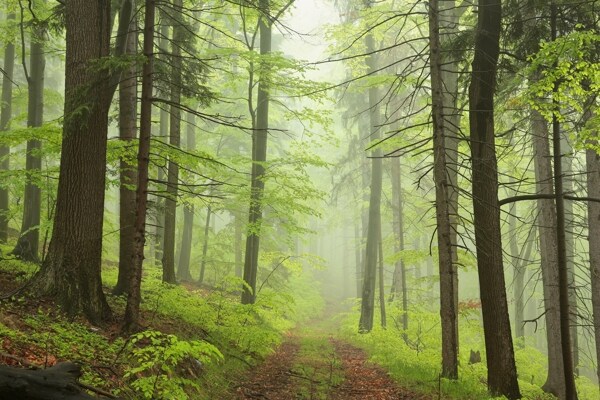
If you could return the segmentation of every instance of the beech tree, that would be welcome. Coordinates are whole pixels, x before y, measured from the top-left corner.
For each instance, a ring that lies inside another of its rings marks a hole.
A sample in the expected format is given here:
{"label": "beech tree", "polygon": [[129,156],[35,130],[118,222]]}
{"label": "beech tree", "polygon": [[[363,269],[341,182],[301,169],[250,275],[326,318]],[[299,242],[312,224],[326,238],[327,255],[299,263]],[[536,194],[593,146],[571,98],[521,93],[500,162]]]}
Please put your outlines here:
{"label": "beech tree", "polygon": [[82,311],[93,323],[105,320],[111,313],[103,292],[101,278],[102,233],[104,206],[108,113],[111,97],[107,70],[102,64],[103,58],[109,56],[110,36],[110,3],[102,0],[73,0],[65,3],[66,42],[65,97],[64,122],[60,170],[53,232],[46,259],[35,279],[40,292],[54,296],[67,313],[72,315]]}

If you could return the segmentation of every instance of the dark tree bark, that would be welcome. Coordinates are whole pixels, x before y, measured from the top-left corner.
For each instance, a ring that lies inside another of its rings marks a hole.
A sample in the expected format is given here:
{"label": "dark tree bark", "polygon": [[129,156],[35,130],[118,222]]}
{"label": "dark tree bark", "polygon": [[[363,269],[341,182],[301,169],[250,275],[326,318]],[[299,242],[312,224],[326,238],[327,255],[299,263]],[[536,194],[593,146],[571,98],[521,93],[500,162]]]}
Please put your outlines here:
{"label": "dark tree bark", "polygon": [[472,160],[472,186],[476,248],[488,370],[488,388],[492,395],[503,395],[510,399],[517,399],[521,397],[518,384],[507,301],[505,280],[503,267],[500,225],[500,210],[498,204],[498,176],[495,150],[494,101],[502,15],[500,0],[478,0],[478,21],[475,36],[475,49],[469,93],[470,141]]}
{"label": "dark tree bark", "polygon": [[[0,108],[0,132],[8,130],[10,121],[12,116],[12,100],[15,53],[15,47],[13,42],[8,42],[5,47],[3,72],[2,89]],[[8,236],[9,208],[9,193],[7,188],[0,184],[0,243],[6,243]],[[0,171],[9,171],[9,158],[10,150],[8,146],[0,145]],[[7,20],[14,20],[16,15],[12,13],[7,16]]]}
{"label": "dark tree bark", "polygon": [[[125,157],[120,159],[120,179],[119,224],[120,228],[119,251],[119,271],[117,283],[112,294],[120,295],[128,292],[132,262],[135,250],[134,244],[136,209],[136,199],[135,186],[137,179],[136,166]],[[119,89],[119,138],[132,147],[137,134],[137,97],[138,87],[137,70],[136,65],[132,65],[123,72]],[[136,18],[130,18],[125,54],[134,56],[137,52],[137,36],[136,32],[137,28]],[[133,4],[136,0],[130,0]]]}
{"label": "dark tree bark", "polygon": [[[41,151],[42,145],[40,140],[27,140],[26,164],[27,178],[25,187],[23,217],[19,239],[13,251],[14,255],[24,260],[32,262],[38,262],[39,244],[39,230],[41,210],[41,189],[36,183],[36,179],[33,175],[39,174],[42,167]],[[26,75],[28,83],[28,127],[40,127],[43,123],[45,56],[43,42],[46,35],[45,29],[40,25],[35,25],[32,33],[29,75]]]}
{"label": "dark tree bark", "polygon": [[[180,147],[181,128],[181,112],[180,108],[181,96],[181,84],[182,80],[181,69],[182,64],[181,53],[181,46],[185,29],[181,20],[182,16],[182,0],[173,0],[173,7],[176,17],[172,19],[173,23],[173,38],[171,56],[172,76],[171,74],[170,91],[171,98],[170,115],[169,144],[172,148],[176,148]],[[169,157],[167,184],[167,196],[165,202],[164,243],[162,263],[163,269],[163,282],[172,283],[176,283],[175,266],[175,245],[176,217],[179,175],[179,166],[177,162]]]}
{"label": "dark tree bark", "polygon": [[[267,61],[263,60],[261,64],[261,76],[258,85],[258,90],[256,116],[256,123],[252,138],[252,156],[253,162],[251,176],[251,193],[249,211],[249,220],[246,244],[243,278],[246,284],[242,289],[241,304],[254,304],[256,297],[256,285],[258,269],[258,258],[262,218],[262,198],[264,190],[264,174],[265,170],[263,164],[266,160],[267,150],[267,139],[269,127],[269,101],[270,103]],[[272,27],[268,17],[270,6],[270,0],[259,0],[259,7],[262,13],[259,21],[260,45],[260,53],[263,57],[271,53],[272,41]]]}
{"label": "dark tree bark", "polygon": [[452,241],[453,233],[450,218],[451,211],[449,190],[453,190],[448,171],[446,149],[446,121],[444,115],[444,83],[442,79],[442,62],[439,29],[439,5],[437,0],[431,0],[429,11],[430,53],[432,97],[432,115],[434,134],[433,142],[434,148],[434,178],[436,189],[436,219],[440,282],[440,310],[442,330],[442,376],[451,379],[458,379],[458,362],[457,311],[455,299],[455,281],[456,269],[454,265],[453,245]]}
{"label": "dark tree bark", "polygon": [[[557,114],[560,110],[557,94],[559,87],[558,81],[553,88],[553,104],[555,108],[552,119],[553,160],[556,215],[557,220],[556,229],[558,261],[558,278],[560,306],[560,324],[562,357],[565,380],[565,399],[570,400],[578,399],[575,382],[570,324],[570,314],[569,291],[566,238],[564,195],[562,161],[560,122]],[[551,40],[557,40],[557,23],[558,16],[556,2],[551,1]]]}
{"label": "dark tree bark", "polygon": [[[192,245],[194,214],[194,204],[184,204],[184,216],[181,246],[178,265],[177,276],[180,281],[192,281],[192,277],[190,271],[190,264]],[[189,151],[195,150],[195,133],[194,129],[195,123],[195,118],[192,113],[188,113],[186,131],[186,144]]]}
{"label": "dark tree bark", "polygon": [[[378,262],[379,266],[378,271],[379,295],[380,310],[380,314],[381,326],[386,329],[387,323],[386,311],[385,300],[385,291],[384,268],[383,243],[382,240],[381,223],[379,227],[378,238]],[[406,315],[406,310],[404,310],[404,315]],[[343,264],[346,265],[346,263]]]}
{"label": "dark tree bark", "polygon": [[[368,225],[364,269],[360,320],[359,322],[359,333],[368,333],[373,329],[374,310],[374,304],[377,270],[377,259],[379,235],[379,231],[381,224],[381,217],[380,213],[382,186],[382,150],[376,146],[371,152],[372,156],[371,183],[369,203]],[[380,138],[380,118],[378,104],[378,90],[372,86],[368,91],[369,101],[370,131],[369,138],[371,143],[376,143]],[[365,36],[367,52],[371,54],[376,50],[373,36],[371,32]],[[375,55],[370,55],[366,61],[369,71],[374,72],[377,68],[377,63],[375,59]],[[369,0],[367,6],[372,7]]]}
{"label": "dark tree bark", "polygon": [[153,83],[154,43],[156,0],[145,0],[145,15],[143,39],[143,52],[145,59],[142,71],[142,85],[140,117],[140,133],[138,155],[137,159],[138,163],[136,197],[136,214],[134,243],[135,241],[135,251],[133,257],[128,296],[125,312],[123,331],[128,332],[136,331],[140,325],[140,311],[142,267],[144,256],[144,248],[146,237],[146,220],[148,197],[148,171],[149,167],[152,111]]}
{"label": "dark tree bark", "polygon": [[[159,265],[162,263],[164,243],[165,204],[165,199],[160,194],[156,196],[155,241],[154,239],[155,252],[154,254],[155,260],[155,264]],[[169,135],[169,110],[164,106],[160,108],[159,140],[166,140]],[[168,51],[169,26],[164,22],[169,18],[163,14],[160,19],[163,23],[160,27],[160,38],[159,45],[160,53],[166,54]],[[165,178],[163,166],[159,164],[157,171],[157,180],[160,187]],[[165,189],[162,188],[158,191]]]}
{"label": "dark tree bark", "polygon": [[91,322],[104,321],[111,313],[102,290],[101,267],[108,117],[110,98],[108,71],[98,66],[100,59],[109,55],[110,33],[110,2],[99,0],[72,0],[66,3],[66,52],[65,113],[60,170],[53,232],[47,257],[35,279],[39,292],[54,296],[70,316],[82,311]]}

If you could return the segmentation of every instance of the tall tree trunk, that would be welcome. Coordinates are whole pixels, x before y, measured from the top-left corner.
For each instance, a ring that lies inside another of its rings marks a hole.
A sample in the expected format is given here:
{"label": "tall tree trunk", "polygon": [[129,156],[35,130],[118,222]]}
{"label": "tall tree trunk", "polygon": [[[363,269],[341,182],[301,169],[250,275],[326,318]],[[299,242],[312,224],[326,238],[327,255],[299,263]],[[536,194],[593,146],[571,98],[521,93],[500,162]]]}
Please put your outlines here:
{"label": "tall tree trunk", "polygon": [[[377,259],[379,235],[381,220],[380,210],[382,187],[382,150],[376,146],[371,152],[373,157],[371,161],[372,166],[367,235],[364,269],[364,279],[362,292],[361,311],[359,326],[359,333],[369,333],[373,327],[375,289],[377,270]],[[380,126],[380,119],[378,103],[378,91],[374,86],[368,90],[369,102],[370,132],[369,137],[371,145],[377,143],[381,137]],[[370,31],[365,37],[367,53],[371,54],[366,61],[369,71],[373,74],[377,69],[377,64],[374,53],[375,49],[374,37]],[[367,0],[367,7],[371,7],[373,2]]]}
{"label": "tall tree trunk", "polygon": [[[402,180],[400,166],[400,157],[394,157],[391,161],[392,197],[393,223],[393,228],[396,240],[394,241],[395,251],[400,252],[405,249],[404,238],[404,232],[402,186]],[[392,289],[390,299],[392,300],[397,296],[401,296],[402,302],[402,327],[405,332],[408,328],[408,319],[407,308],[408,302],[406,282],[406,270],[404,261],[401,258],[396,261],[394,271]],[[406,340],[406,335],[404,332],[403,336]]]}
{"label": "tall tree trunk", "polygon": [[[378,269],[379,294],[380,312],[381,326],[386,329],[387,323],[385,301],[385,291],[384,268],[383,246],[382,237],[381,225],[380,223],[378,235],[379,236],[378,257],[379,268]],[[406,311],[404,313],[406,316]]]}
{"label": "tall tree trunk", "polygon": [[[13,42],[9,41],[6,45],[4,55],[4,62],[1,99],[0,108],[0,132],[8,130],[10,121],[12,114],[12,97],[14,72],[15,46]],[[6,243],[8,236],[9,208],[9,193],[7,188],[0,184],[0,243]],[[9,171],[9,162],[10,148],[4,145],[0,145],[0,171]],[[15,19],[15,13],[10,13],[7,17],[8,22]]]}
{"label": "tall tree trunk", "polygon": [[[154,247],[155,247],[154,260],[157,265],[162,263],[164,244],[165,205],[165,198],[160,194],[156,196],[156,209]],[[163,105],[160,110],[159,140],[166,140],[169,135],[169,112],[166,106]],[[169,18],[165,14],[160,17],[162,23],[160,30],[159,51],[164,54],[167,54],[168,48],[169,27],[165,21]],[[157,169],[157,177],[158,185],[161,185],[165,178],[163,166],[159,165]]]}
{"label": "tall tree trunk", "polygon": [[127,302],[125,310],[123,331],[128,332],[136,331],[140,325],[140,311],[142,267],[144,256],[144,247],[146,235],[146,222],[148,191],[148,172],[150,153],[151,125],[152,121],[153,75],[154,51],[154,41],[156,0],[145,0],[145,16],[143,38],[143,52],[145,59],[142,71],[142,85],[140,119],[140,135],[137,161],[138,165],[136,196],[135,244],[135,250],[133,258]]}
{"label": "tall tree trunk", "polygon": [[[556,212],[553,199],[537,199],[537,206],[538,210],[540,259],[543,285],[547,348],[548,356],[548,375],[543,390],[560,398],[565,398],[565,385],[561,351],[560,316],[559,310],[560,306],[558,288],[556,284],[558,280],[557,238],[555,234],[556,220]],[[531,115],[532,121],[532,135],[536,181],[536,191],[539,195],[554,195],[554,183],[549,145],[549,135],[548,126],[543,116],[537,111],[533,110]]]}
{"label": "tall tree trunk", "polygon": [[202,255],[202,259],[200,268],[199,283],[204,283],[205,272],[207,257],[208,245],[209,239],[210,225],[212,210],[210,206],[208,206],[207,209],[203,241]]}
{"label": "tall tree trunk", "polygon": [[[42,143],[38,140],[33,139],[27,141],[26,162],[27,179],[25,187],[23,217],[20,236],[12,253],[25,261],[38,262],[39,244],[39,230],[41,210],[41,190],[37,183],[38,179],[34,176],[39,174],[42,166],[41,153]],[[30,66],[30,74],[27,78],[28,82],[28,127],[41,127],[43,122],[44,95],[43,97],[44,85],[45,57],[43,40],[45,40],[46,32],[42,25],[38,24],[33,28],[31,43]]]}
{"label": "tall tree trunk", "polygon": [[269,104],[270,100],[269,91],[268,62],[264,57],[271,53],[272,41],[272,28],[269,20],[270,0],[259,0],[259,7],[262,14],[259,19],[261,66],[261,75],[258,85],[258,90],[256,116],[256,125],[252,137],[252,156],[251,189],[248,230],[246,240],[246,246],[243,278],[246,284],[243,288],[241,300],[242,304],[254,304],[256,297],[256,285],[258,270],[258,258],[262,219],[262,199],[264,188],[264,165],[267,153],[267,140],[269,125]]}
{"label": "tall tree trunk", "polygon": [[498,204],[498,176],[495,150],[494,99],[502,15],[500,0],[478,0],[478,21],[475,36],[475,48],[469,92],[470,141],[472,160],[472,185],[475,237],[488,371],[488,388],[492,395],[503,395],[510,399],[517,399],[521,397],[518,385],[507,300],[503,266],[500,224],[500,210]]}
{"label": "tall tree trunk", "polygon": [[[587,206],[588,208],[588,233],[591,287],[592,306],[594,333],[596,353],[597,360],[600,360],[600,203],[589,201]],[[600,198],[600,156],[594,149],[587,149],[586,153],[587,185],[588,197],[593,198]],[[600,381],[600,363],[598,363],[596,371]],[[593,144],[597,145],[597,141]]]}
{"label": "tall tree trunk", "polygon": [[[183,18],[182,11],[182,0],[173,0],[173,11],[176,15],[173,19],[173,38],[171,56],[172,76],[171,74],[170,92],[172,105],[170,107],[170,118],[169,143],[172,149],[180,147],[181,125],[181,112],[180,108],[181,96],[181,84],[182,80],[181,71],[182,62],[181,57],[181,45],[183,42],[184,28],[183,23],[179,18]],[[172,283],[176,283],[175,266],[175,246],[176,218],[179,172],[179,165],[170,156],[168,166],[167,189],[167,195],[165,203],[164,244],[162,261],[163,271],[163,282]]]}
{"label": "tall tree trunk", "polygon": [[[452,241],[453,233],[450,217],[451,212],[450,201],[450,193],[453,184],[449,177],[447,163],[446,138],[447,134],[444,113],[444,83],[442,79],[442,62],[439,32],[439,15],[438,0],[430,0],[429,5],[429,25],[432,98],[432,115],[434,134],[434,178],[436,189],[436,219],[440,282],[440,310],[442,329],[442,376],[451,379],[458,379],[458,359],[457,314],[455,278],[456,272],[454,264],[453,245]],[[453,169],[456,170],[456,161]]]}
{"label": "tall tree trunk", "polygon": [[[177,274],[178,279],[182,281],[192,281],[192,277],[190,271],[190,265],[193,233],[194,213],[194,204],[185,204],[183,218],[184,216],[182,239]],[[186,143],[188,151],[194,151],[196,146],[195,139],[195,117],[193,113],[188,113],[186,132]]]}
{"label": "tall tree trunk", "polygon": [[[574,255],[573,220],[573,207],[572,202],[568,201],[564,203],[565,217],[565,244],[567,263],[570,315],[570,323],[572,348],[574,372],[575,376],[579,375],[578,364],[579,366],[578,320],[577,287]],[[562,161],[563,181],[563,189],[566,194],[573,193],[573,151],[566,134],[561,134],[561,146],[563,153]]]}
{"label": "tall tree trunk", "polygon": [[66,36],[65,111],[60,170],[53,232],[47,256],[35,280],[40,292],[53,295],[68,314],[73,315],[82,311],[91,322],[103,321],[111,314],[102,289],[101,268],[108,117],[110,98],[108,71],[99,71],[95,67],[99,60],[109,55],[110,33],[110,2],[99,0],[72,0],[66,3]]}
{"label": "tall tree trunk", "polygon": [[[560,83],[556,82],[553,91],[553,97],[552,101],[555,108],[552,119],[553,157],[556,215],[557,220],[556,229],[559,277],[558,281],[560,305],[560,324],[562,357],[565,380],[566,400],[577,400],[572,352],[570,321],[569,288],[567,259],[565,217],[562,159],[560,123],[557,115],[561,110],[557,96]],[[551,40],[557,40],[557,23],[558,15],[556,2],[552,0],[551,5]]]}
{"label": "tall tree trunk", "polygon": [[[130,281],[130,273],[135,250],[135,241],[136,195],[134,187],[137,181],[136,165],[130,162],[126,156],[120,159],[120,179],[119,224],[120,228],[119,249],[119,271],[117,283],[113,290],[113,295],[127,294]],[[137,132],[137,88],[138,84],[136,67],[134,63],[123,72],[121,81],[119,85],[119,132],[120,140],[124,141],[129,148],[134,145]],[[125,54],[132,56],[137,53],[137,18],[130,18]]]}
{"label": "tall tree trunk", "polygon": [[234,211],[234,225],[235,223],[234,231],[234,235],[235,269],[235,276],[241,278],[243,273],[243,252],[242,248],[243,234],[242,230],[244,222],[240,211]]}

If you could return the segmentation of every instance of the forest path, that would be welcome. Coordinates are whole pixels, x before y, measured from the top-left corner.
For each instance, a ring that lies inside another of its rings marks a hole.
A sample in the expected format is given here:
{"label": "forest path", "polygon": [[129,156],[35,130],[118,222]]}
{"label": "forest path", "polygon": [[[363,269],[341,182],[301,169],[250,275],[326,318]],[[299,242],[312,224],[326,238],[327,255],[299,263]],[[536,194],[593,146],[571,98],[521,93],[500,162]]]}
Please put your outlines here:
{"label": "forest path", "polygon": [[311,400],[381,400],[404,399],[427,399],[428,397],[400,387],[394,382],[382,368],[368,362],[368,357],[364,351],[335,336],[335,330],[331,329],[331,317],[295,330],[287,335],[282,344],[262,364],[252,371],[238,387],[235,399],[290,400],[300,399]]}

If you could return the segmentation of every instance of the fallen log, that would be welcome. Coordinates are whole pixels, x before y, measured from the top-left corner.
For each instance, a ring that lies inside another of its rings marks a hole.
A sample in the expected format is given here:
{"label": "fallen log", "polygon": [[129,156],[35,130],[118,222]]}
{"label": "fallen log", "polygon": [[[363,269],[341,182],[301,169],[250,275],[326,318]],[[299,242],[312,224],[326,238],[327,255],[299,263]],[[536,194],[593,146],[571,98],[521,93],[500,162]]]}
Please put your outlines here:
{"label": "fallen log", "polygon": [[46,400],[85,400],[98,399],[85,393],[80,385],[77,381],[81,374],[81,369],[79,365],[71,362],[63,362],[46,369],[39,369],[35,370],[18,368],[6,366],[0,366],[0,399]]}

